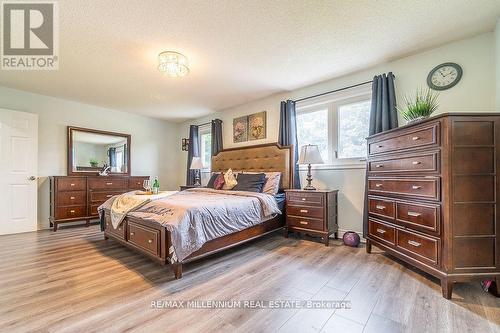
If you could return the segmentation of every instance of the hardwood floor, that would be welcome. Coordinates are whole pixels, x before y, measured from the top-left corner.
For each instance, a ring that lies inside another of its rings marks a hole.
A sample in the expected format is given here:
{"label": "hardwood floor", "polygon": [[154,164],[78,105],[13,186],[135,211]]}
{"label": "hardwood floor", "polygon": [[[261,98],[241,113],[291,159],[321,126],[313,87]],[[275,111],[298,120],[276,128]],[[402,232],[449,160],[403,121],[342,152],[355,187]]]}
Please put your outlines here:
{"label": "hardwood floor", "polygon": [[[329,248],[318,242],[312,242],[291,237],[287,239],[278,233],[216,256],[186,266],[183,278],[175,281],[171,269],[157,265],[110,240],[105,241],[97,226],[86,228],[65,228],[55,233],[50,231],[12,235],[0,237],[0,332],[7,332],[210,332],[316,332],[463,332],[500,332],[500,300],[482,291],[478,283],[456,284],[452,301],[442,298],[438,281],[388,258],[381,253],[367,255],[362,248],[356,249],[343,246],[339,241],[331,241]],[[150,302],[157,300],[345,300],[351,302],[351,309],[153,309]]]}

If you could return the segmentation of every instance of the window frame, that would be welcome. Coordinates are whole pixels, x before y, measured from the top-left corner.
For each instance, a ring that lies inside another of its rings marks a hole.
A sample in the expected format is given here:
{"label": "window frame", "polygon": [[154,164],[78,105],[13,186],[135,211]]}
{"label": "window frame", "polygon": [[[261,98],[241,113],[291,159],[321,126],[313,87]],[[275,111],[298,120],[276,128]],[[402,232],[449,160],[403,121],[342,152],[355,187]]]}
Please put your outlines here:
{"label": "window frame", "polygon": [[[297,115],[307,113],[323,110],[326,108],[328,111],[328,160],[324,164],[312,165],[312,169],[357,169],[366,168],[366,157],[354,158],[338,158],[338,149],[340,128],[339,115],[339,108],[342,106],[364,101],[371,101],[371,88],[367,85],[346,90],[317,98],[299,102],[296,108]],[[307,165],[300,165],[298,170],[307,170]]]}
{"label": "window frame", "polygon": [[[200,157],[203,163],[204,160],[203,157],[202,140],[202,136],[208,134],[212,135],[211,134],[211,125],[209,124],[207,125],[199,126],[198,131],[198,137],[200,153]],[[204,166],[204,168],[200,170],[203,173],[207,173],[211,172],[211,164],[207,167]],[[211,157],[211,140],[210,142],[210,159]]]}

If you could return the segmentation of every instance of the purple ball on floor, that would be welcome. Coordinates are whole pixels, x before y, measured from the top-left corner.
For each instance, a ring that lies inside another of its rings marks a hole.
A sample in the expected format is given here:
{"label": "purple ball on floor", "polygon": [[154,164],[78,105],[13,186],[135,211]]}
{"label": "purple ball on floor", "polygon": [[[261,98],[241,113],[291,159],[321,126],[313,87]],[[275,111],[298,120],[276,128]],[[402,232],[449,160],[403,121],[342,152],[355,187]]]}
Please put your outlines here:
{"label": "purple ball on floor", "polygon": [[345,245],[353,247],[357,247],[358,246],[360,242],[360,238],[358,234],[356,232],[350,231],[348,231],[344,233],[343,237],[343,241]]}

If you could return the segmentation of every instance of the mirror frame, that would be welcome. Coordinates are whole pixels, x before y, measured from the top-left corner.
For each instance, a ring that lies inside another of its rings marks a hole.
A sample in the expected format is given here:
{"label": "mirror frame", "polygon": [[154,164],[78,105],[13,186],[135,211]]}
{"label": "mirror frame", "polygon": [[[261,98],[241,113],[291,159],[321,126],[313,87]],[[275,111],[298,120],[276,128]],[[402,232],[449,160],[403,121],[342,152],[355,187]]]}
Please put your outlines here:
{"label": "mirror frame", "polygon": [[83,176],[85,175],[90,176],[99,175],[99,173],[97,172],[73,171],[73,132],[77,131],[89,133],[117,136],[125,138],[127,141],[127,173],[121,173],[109,172],[109,175],[118,176],[130,176],[131,172],[131,135],[127,134],[84,128],[71,126],[67,126],[67,176]]}

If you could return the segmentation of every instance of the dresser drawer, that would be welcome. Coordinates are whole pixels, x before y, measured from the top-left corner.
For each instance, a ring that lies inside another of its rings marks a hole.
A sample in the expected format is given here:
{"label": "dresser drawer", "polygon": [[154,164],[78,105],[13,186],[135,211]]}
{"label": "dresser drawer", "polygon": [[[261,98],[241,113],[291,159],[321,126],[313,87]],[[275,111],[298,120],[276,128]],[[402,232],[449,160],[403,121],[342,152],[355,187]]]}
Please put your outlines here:
{"label": "dresser drawer", "polygon": [[89,178],[88,182],[89,186],[89,189],[93,190],[114,189],[126,189],[128,186],[128,180],[125,178],[111,178],[104,177],[100,178]]}
{"label": "dresser drawer", "polygon": [[85,191],[66,191],[62,192],[58,192],[57,195],[57,205],[60,206],[82,205],[86,205],[86,200],[87,200]]}
{"label": "dresser drawer", "polygon": [[110,217],[107,216],[106,219],[106,226],[105,228],[107,233],[108,233],[116,237],[121,239],[125,239],[126,223],[127,222],[123,222],[117,227],[119,228],[115,229],[114,228],[110,220]]}
{"label": "dresser drawer", "polygon": [[370,198],[368,199],[369,203],[369,213],[375,215],[384,217],[392,219],[395,217],[395,202],[391,200],[386,200],[375,198]]}
{"label": "dresser drawer", "polygon": [[437,265],[439,256],[438,254],[439,248],[439,240],[435,238],[423,236],[406,230],[397,229],[397,242],[396,246],[411,256],[417,259],[429,262],[434,265]]}
{"label": "dresser drawer", "polygon": [[396,217],[397,223],[417,230],[428,232],[438,235],[440,234],[440,205],[426,205],[414,203],[410,203],[396,202]]}
{"label": "dresser drawer", "polygon": [[86,206],[70,206],[68,207],[58,207],[54,210],[56,210],[55,216],[56,214],[56,219],[64,219],[77,218],[86,217],[87,213],[86,210]]}
{"label": "dresser drawer", "polygon": [[292,215],[294,216],[316,218],[322,219],[324,216],[324,211],[323,207],[295,206],[287,205],[286,210],[287,215]]}
{"label": "dresser drawer", "polygon": [[439,144],[439,129],[440,131],[439,121],[417,129],[413,129],[406,131],[394,133],[393,136],[389,137],[385,136],[380,139],[375,139],[368,144],[369,155],[405,150],[414,149],[422,147],[426,147]]}
{"label": "dresser drawer", "polygon": [[287,216],[287,223],[289,227],[295,227],[303,229],[308,229],[316,231],[324,231],[324,221],[319,219],[303,218],[297,217]]}
{"label": "dresser drawer", "polygon": [[406,155],[399,157],[376,160],[368,162],[368,171],[371,173],[387,173],[410,172],[418,173],[439,172],[438,167],[438,152],[432,152],[434,153],[418,154]]}
{"label": "dresser drawer", "polygon": [[149,228],[138,224],[133,223],[129,223],[128,228],[128,241],[133,244],[153,254],[158,256],[160,252],[160,231],[156,229]]}
{"label": "dresser drawer", "polygon": [[432,200],[439,200],[440,196],[440,182],[438,177],[434,177],[430,178],[421,178],[417,179],[401,178],[368,178],[368,188],[369,192],[374,193],[392,195],[397,195],[422,198]]}
{"label": "dresser drawer", "polygon": [[324,194],[322,193],[312,193],[296,192],[298,193],[291,192],[287,192],[287,200],[290,204],[294,204],[319,206],[323,206],[324,202]]}
{"label": "dresser drawer", "polygon": [[59,178],[57,181],[57,191],[86,191],[86,178],[72,177],[66,177],[64,178]]}
{"label": "dresser drawer", "polygon": [[143,181],[147,179],[149,179],[149,177],[130,177],[128,183],[128,189],[131,190],[142,190],[143,188]]}
{"label": "dresser drawer", "polygon": [[121,191],[107,191],[97,192],[94,191],[90,192],[90,200],[93,202],[104,202],[110,198],[116,195],[122,194],[125,192]]}
{"label": "dresser drawer", "polygon": [[391,245],[395,245],[395,228],[391,226],[381,222],[373,220],[374,219],[369,219],[369,235],[383,242]]}

